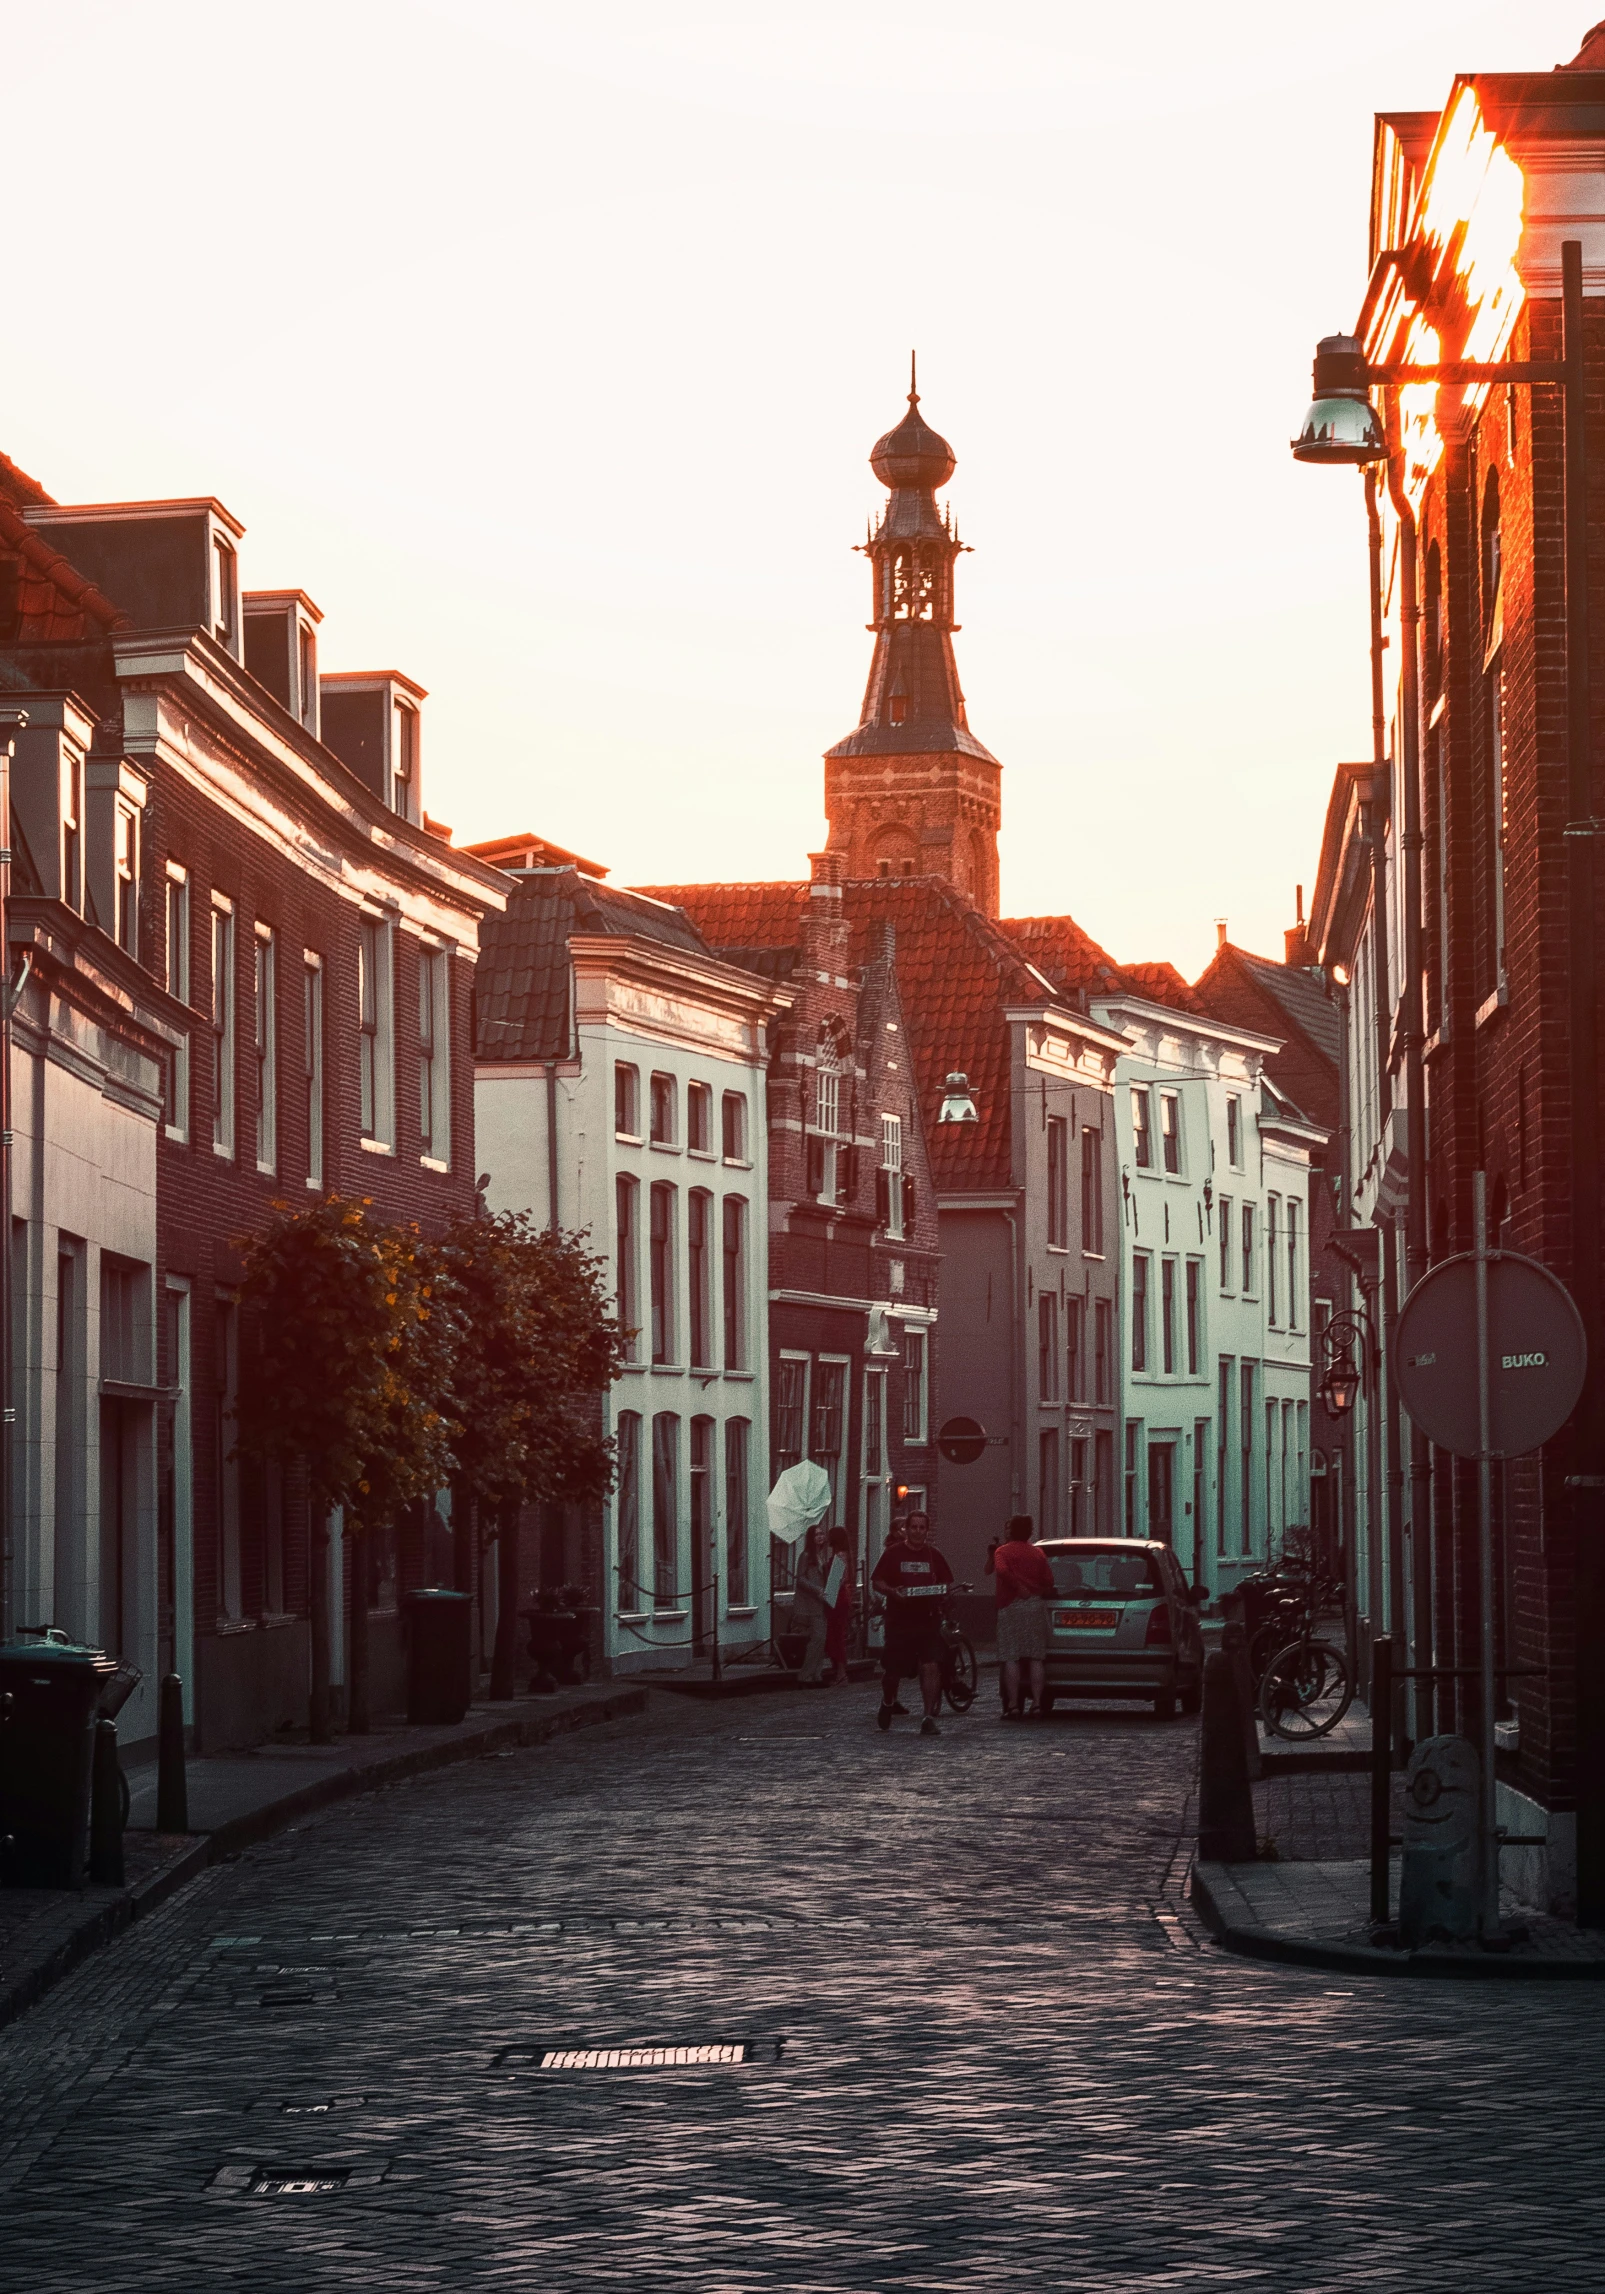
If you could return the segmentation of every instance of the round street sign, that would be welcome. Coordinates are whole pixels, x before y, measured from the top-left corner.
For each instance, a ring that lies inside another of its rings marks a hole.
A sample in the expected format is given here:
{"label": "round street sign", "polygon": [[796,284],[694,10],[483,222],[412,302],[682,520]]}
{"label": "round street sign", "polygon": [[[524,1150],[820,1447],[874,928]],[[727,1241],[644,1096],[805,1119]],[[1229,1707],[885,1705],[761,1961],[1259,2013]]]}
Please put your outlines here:
{"label": "round street sign", "polygon": [[[1524,1256],[1502,1252],[1487,1261],[1490,1418],[1490,1454],[1497,1458],[1515,1457],[1542,1446],[1562,1427],[1581,1395],[1586,1365],[1586,1340],[1581,1317],[1566,1288],[1546,1267]],[[1443,1261],[1418,1283],[1400,1310],[1396,1340],[1397,1384],[1407,1412],[1431,1441],[1461,1457],[1479,1455],[1477,1338],[1474,1258],[1468,1254]]]}
{"label": "round street sign", "polygon": [[987,1437],[981,1425],[970,1417],[956,1416],[944,1422],[937,1433],[937,1446],[944,1459],[955,1465],[972,1463],[980,1458],[987,1446]]}

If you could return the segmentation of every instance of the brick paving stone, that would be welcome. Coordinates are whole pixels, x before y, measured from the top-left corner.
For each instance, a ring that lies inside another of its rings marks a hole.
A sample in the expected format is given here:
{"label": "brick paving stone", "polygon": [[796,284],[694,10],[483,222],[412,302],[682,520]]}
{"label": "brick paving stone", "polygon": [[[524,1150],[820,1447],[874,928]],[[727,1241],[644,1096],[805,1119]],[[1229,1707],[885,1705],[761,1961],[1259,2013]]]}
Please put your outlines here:
{"label": "brick paving stone", "polygon": [[[1597,2289],[1605,2210],[1597,2131],[1605,1998],[1592,1989],[1378,1985],[1236,1959],[1208,1945],[1184,1895],[1196,1730],[1116,1710],[1061,1712],[1040,1728],[1000,1729],[988,1703],[932,1741],[872,1727],[873,1690],[711,1707],[655,1695],[647,1715],[354,1799],[204,1874],[0,2035],[0,2287],[43,2294],[190,2289],[609,2289],[635,2294],[973,2294],[974,2289],[1311,2289],[1341,2275],[1367,2288]],[[749,2044],[743,2063],[667,2070],[541,2072],[546,2049]],[[1253,1866],[1273,1888],[1307,1866]],[[311,2189],[253,2196],[260,2177]]]}

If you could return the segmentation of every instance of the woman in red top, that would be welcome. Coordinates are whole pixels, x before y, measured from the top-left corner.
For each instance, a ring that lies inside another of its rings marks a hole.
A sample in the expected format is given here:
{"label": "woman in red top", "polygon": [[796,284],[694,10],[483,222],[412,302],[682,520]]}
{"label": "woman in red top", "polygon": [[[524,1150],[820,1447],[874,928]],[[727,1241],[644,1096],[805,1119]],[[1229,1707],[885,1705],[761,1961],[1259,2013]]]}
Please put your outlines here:
{"label": "woman in red top", "polygon": [[997,1595],[997,1646],[1003,1674],[1004,1720],[1021,1720],[1022,1665],[1028,1668],[1030,1692],[1038,1719],[1042,1717],[1049,1629],[1048,1603],[1055,1591],[1050,1564],[1034,1543],[1034,1522],[1031,1516],[1013,1516],[1007,1524],[1004,1539],[992,1556]]}

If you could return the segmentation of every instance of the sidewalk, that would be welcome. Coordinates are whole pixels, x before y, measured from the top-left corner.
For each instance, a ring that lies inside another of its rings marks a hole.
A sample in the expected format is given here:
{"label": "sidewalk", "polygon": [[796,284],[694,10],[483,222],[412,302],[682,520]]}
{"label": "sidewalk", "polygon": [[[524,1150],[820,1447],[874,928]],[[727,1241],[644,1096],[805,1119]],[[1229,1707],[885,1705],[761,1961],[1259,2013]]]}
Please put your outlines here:
{"label": "sidewalk", "polygon": [[[1197,1863],[1192,1873],[1191,1898],[1204,1922],[1226,1948],[1255,1958],[1370,1975],[1444,1977],[1476,1980],[1605,1979],[1605,1934],[1581,1931],[1567,1923],[1507,1901],[1501,1909],[1510,1924],[1526,1929],[1526,1939],[1504,1953],[1436,1944],[1417,1951],[1378,1948],[1369,1926],[1369,1864],[1364,1860],[1336,1862]],[[1390,1901],[1396,1904],[1400,1858],[1391,1857]]]}
{"label": "sidewalk", "polygon": [[320,1747],[300,1742],[268,1744],[249,1752],[190,1760],[187,1772],[189,1834],[163,1836],[154,1832],[157,1774],[154,1763],[129,1770],[131,1818],[124,1838],[126,1885],[68,1890],[0,1889],[0,2027],[22,2012],[87,1956],[202,1870],[334,1801],[454,1762],[533,1745],[575,1729],[646,1710],[647,1688],[618,1682],[477,1706],[455,1727],[415,1727],[391,1719],[368,1735]]}

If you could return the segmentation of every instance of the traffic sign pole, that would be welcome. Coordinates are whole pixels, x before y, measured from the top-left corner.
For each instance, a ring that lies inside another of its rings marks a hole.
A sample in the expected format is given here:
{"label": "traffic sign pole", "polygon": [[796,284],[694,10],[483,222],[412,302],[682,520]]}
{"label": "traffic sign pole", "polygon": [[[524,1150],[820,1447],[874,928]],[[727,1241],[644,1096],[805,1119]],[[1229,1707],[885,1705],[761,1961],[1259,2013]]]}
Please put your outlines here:
{"label": "traffic sign pole", "polygon": [[1496,1939],[1499,1933],[1499,1848],[1498,1844],[1495,1723],[1494,1574],[1493,1570],[1491,1384],[1486,1203],[1486,1175],[1480,1169],[1473,1174],[1473,1227],[1476,1321],[1479,1514],[1481,1745],[1480,1815],[1480,1889],[1479,1932],[1485,1941]]}

